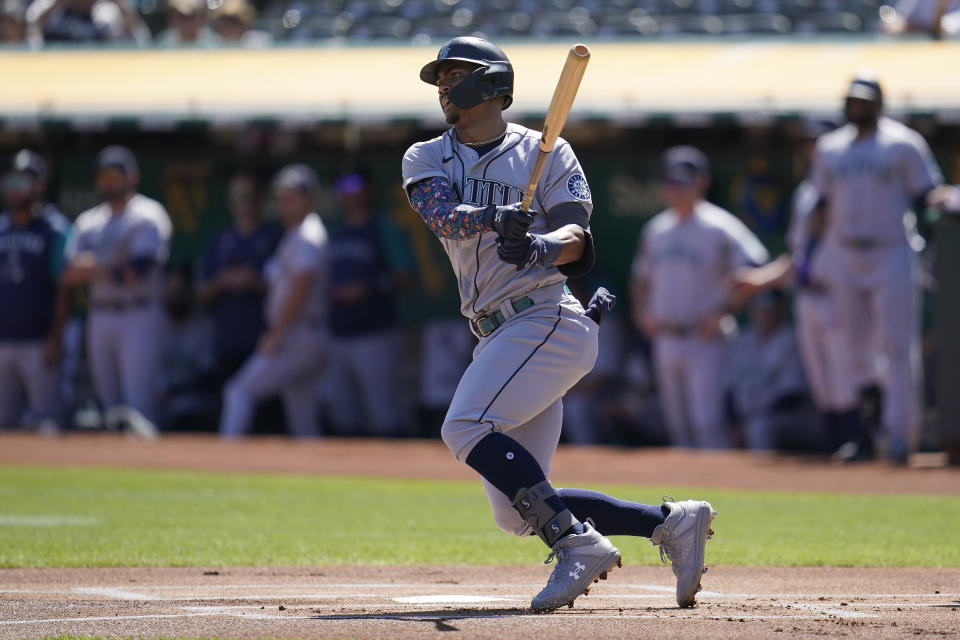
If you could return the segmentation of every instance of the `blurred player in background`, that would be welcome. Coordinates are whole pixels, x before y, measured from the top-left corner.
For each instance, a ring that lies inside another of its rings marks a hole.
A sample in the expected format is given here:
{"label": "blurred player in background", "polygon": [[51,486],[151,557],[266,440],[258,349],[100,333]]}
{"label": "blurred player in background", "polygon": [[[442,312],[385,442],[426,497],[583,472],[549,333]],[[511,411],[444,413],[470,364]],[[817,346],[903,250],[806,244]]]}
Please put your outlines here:
{"label": "blurred player in background", "polygon": [[286,231],[275,253],[264,269],[269,290],[266,299],[267,332],[261,337],[256,351],[226,385],[219,431],[223,438],[237,438],[247,433],[256,405],[266,397],[279,394],[283,400],[288,428],[295,437],[319,437],[318,415],[319,401],[318,385],[323,372],[328,350],[327,321],[329,274],[329,242],[326,230],[314,208],[319,184],[315,172],[304,164],[285,166],[274,178],[273,188],[278,214]]}
{"label": "blurred player in background", "polygon": [[742,432],[745,446],[750,450],[761,452],[788,448],[823,449],[822,429],[810,411],[806,395],[806,385],[794,330],[787,317],[787,304],[784,292],[780,289],[774,289],[754,299],[748,308],[749,323],[740,332],[732,346],[730,359],[732,404]]}
{"label": "blurred player in background", "polygon": [[794,309],[797,339],[801,354],[805,375],[813,401],[822,417],[825,440],[824,445],[836,454],[837,461],[850,462],[868,452],[861,435],[859,399],[844,389],[850,384],[840,377],[855,375],[857,388],[869,386],[875,378],[875,369],[868,358],[859,359],[856,373],[849,372],[843,354],[849,351],[847,332],[842,329],[843,318],[839,312],[836,286],[830,284],[836,274],[822,268],[823,263],[812,260],[816,240],[823,231],[812,226],[822,223],[822,217],[813,215],[822,199],[808,174],[818,138],[836,128],[832,123],[812,121],[804,124],[801,143],[802,165],[801,173],[805,177],[794,190],[787,240],[788,252],[762,268],[741,270],[733,278],[735,296],[749,296],[765,289],[790,286],[794,287]]}
{"label": "blurred player in background", "polygon": [[632,316],[636,325],[653,343],[657,383],[672,444],[681,447],[723,448],[731,446],[724,405],[728,382],[724,360],[729,356],[729,338],[735,329],[725,279],[741,267],[765,262],[769,256],[760,241],[734,215],[704,200],[711,179],[708,160],[702,152],[692,147],[682,146],[668,149],[663,158],[662,193],[669,208],[653,218],[645,227],[632,268]]}
{"label": "blurred player in background", "polygon": [[[849,345],[847,379],[856,382],[857,362],[882,358],[883,376],[882,440],[889,460],[904,464],[919,435],[920,407],[919,295],[916,253],[922,247],[912,206],[925,211],[930,193],[942,182],[942,175],[922,135],[883,115],[883,91],[872,74],[863,73],[849,84],[844,109],[847,125],[820,138],[812,164],[811,179],[822,199],[818,212],[823,214],[823,253],[819,258],[836,277],[837,297],[843,328]],[[851,391],[859,397],[860,388]]]}
{"label": "blurred player in background", "polygon": [[163,205],[137,192],[141,173],[133,153],[125,147],[114,145],[102,150],[96,160],[96,188],[104,202],[78,215],[66,249],[67,265],[61,278],[65,286],[90,285],[87,334],[87,354],[95,389],[105,415],[106,426],[126,425],[141,436],[154,437],[157,417],[155,380],[159,364],[159,335],[162,319],[163,275],[171,232],[171,221]]}
{"label": "blurred player in background", "polygon": [[397,258],[395,231],[376,211],[374,185],[363,171],[355,171],[339,176],[334,184],[340,212],[340,224],[333,228],[330,235],[331,268],[330,301],[330,326],[334,341],[331,347],[330,386],[330,417],[340,434],[366,433],[379,436],[398,436],[405,429],[400,390],[395,378],[402,367],[401,338],[398,324],[397,289],[410,283],[409,259]]}
{"label": "blurred player in background", "polygon": [[[59,419],[59,368],[61,348],[61,331],[67,313],[57,285],[69,223],[54,207],[45,207],[43,201],[46,183],[46,165],[38,154],[29,150],[23,150],[14,155],[10,168],[0,179],[0,185],[5,209],[0,215],[0,296],[4,309],[0,316],[0,428],[27,425],[39,428],[48,433],[56,433]],[[25,392],[28,412],[26,419],[22,410],[21,391]]]}
{"label": "blurred player in background", "polygon": [[260,191],[256,178],[249,173],[239,172],[229,178],[226,195],[227,204],[234,225],[218,233],[208,243],[201,260],[199,282],[197,286],[198,299],[212,312],[214,323],[214,354],[218,378],[222,384],[234,374],[254,351],[265,328],[264,303],[267,287],[263,274],[264,266],[275,251],[283,234],[283,228],[276,223],[262,221]]}
{"label": "blurred player in background", "polygon": [[164,430],[200,430],[216,424],[221,386],[216,383],[214,355],[215,333],[211,316],[196,309],[193,271],[188,264],[170,264],[166,270],[164,284],[164,315],[161,333],[158,337],[162,345],[157,387],[160,395],[161,425]]}
{"label": "blurred player in background", "polygon": [[[880,442],[889,461],[904,464],[920,433],[920,401],[919,296],[916,252],[924,245],[916,230],[916,216],[911,209],[942,205],[941,173],[922,135],[883,115],[883,90],[871,72],[862,72],[851,81],[845,99],[844,114],[848,124],[819,138],[813,160],[810,180],[820,199],[811,214],[811,238],[798,262],[801,280],[805,271],[827,274],[839,319],[840,341],[833,347],[840,371],[831,382],[843,407],[858,404],[864,381],[864,371],[878,361],[883,395]],[[852,460],[872,454],[873,438],[861,429],[838,453],[842,460]],[[783,274],[771,272],[752,281],[752,286],[763,285]]]}

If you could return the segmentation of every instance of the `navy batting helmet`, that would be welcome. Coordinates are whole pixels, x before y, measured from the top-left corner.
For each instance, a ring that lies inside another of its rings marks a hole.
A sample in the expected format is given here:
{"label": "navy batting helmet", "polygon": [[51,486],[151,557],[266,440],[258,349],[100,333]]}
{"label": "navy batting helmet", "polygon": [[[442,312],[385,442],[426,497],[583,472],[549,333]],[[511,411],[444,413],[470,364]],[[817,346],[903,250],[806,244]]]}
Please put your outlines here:
{"label": "navy batting helmet", "polygon": [[458,61],[471,63],[479,66],[471,74],[450,90],[448,97],[453,104],[462,109],[467,109],[498,96],[504,96],[503,109],[508,108],[512,102],[514,76],[513,67],[502,50],[488,41],[477,37],[456,37],[443,44],[436,59],[423,67],[420,72],[420,79],[429,84],[438,85],[437,70],[440,64],[446,61]]}

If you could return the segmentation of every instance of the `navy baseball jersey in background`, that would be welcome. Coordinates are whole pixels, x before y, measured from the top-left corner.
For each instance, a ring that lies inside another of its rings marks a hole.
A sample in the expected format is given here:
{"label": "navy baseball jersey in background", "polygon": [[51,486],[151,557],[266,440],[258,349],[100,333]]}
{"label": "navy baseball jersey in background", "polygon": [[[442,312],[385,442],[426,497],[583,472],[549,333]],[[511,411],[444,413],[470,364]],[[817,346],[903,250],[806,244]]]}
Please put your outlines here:
{"label": "navy baseball jersey in background", "polygon": [[16,341],[45,339],[50,330],[57,284],[56,279],[62,264],[63,249],[68,223],[64,217],[58,214],[47,214],[35,217],[24,227],[15,227],[12,223],[9,214],[5,213],[0,216],[0,299],[6,309],[17,309],[16,313],[0,313],[0,341]]}
{"label": "navy baseball jersey in background", "polygon": [[[215,323],[214,345],[217,356],[234,356],[244,358],[252,352],[265,328],[263,311],[264,295],[252,292],[224,292],[218,299],[212,310]],[[201,273],[202,279],[210,279],[222,269],[245,266],[261,274],[264,266],[277,247],[283,235],[283,228],[276,224],[266,222],[250,234],[245,235],[232,228],[224,230],[209,242],[203,258]]]}
{"label": "navy baseball jersey in background", "polygon": [[334,229],[330,234],[331,268],[331,287],[348,283],[362,283],[367,294],[353,302],[335,302],[330,308],[330,322],[332,333],[337,336],[348,336],[366,333],[394,326],[396,322],[396,285],[378,222],[374,219],[360,226],[341,226]]}

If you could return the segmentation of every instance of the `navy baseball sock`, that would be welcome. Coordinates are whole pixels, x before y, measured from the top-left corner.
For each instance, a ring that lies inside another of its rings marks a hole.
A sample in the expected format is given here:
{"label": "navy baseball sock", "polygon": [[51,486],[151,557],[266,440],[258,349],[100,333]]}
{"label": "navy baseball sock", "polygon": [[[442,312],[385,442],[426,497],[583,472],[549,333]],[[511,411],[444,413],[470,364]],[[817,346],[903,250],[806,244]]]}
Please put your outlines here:
{"label": "navy baseball sock", "polygon": [[662,524],[670,510],[664,505],[650,505],[621,500],[596,491],[581,489],[565,489],[557,489],[557,494],[578,520],[583,521],[590,517],[598,531],[604,535],[625,535],[651,537],[656,526]]}
{"label": "navy baseball sock", "polygon": [[[538,462],[526,449],[515,440],[501,433],[493,432],[478,441],[464,462],[509,498],[513,500],[521,490],[532,488],[547,480]],[[543,502],[558,514],[568,508],[557,495],[546,498]],[[583,533],[582,523],[577,522],[561,534]]]}

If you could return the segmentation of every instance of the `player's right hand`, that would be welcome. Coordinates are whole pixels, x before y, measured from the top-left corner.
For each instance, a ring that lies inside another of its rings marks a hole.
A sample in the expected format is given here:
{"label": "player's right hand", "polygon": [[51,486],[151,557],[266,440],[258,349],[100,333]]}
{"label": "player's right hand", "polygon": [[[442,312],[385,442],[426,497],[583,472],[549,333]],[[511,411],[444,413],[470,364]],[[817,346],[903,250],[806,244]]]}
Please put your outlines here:
{"label": "player's right hand", "polygon": [[589,316],[598,326],[604,320],[606,316],[612,309],[616,302],[616,297],[604,287],[599,287],[592,296],[583,315]]}
{"label": "player's right hand", "polygon": [[485,212],[484,222],[487,228],[496,232],[502,239],[510,241],[518,241],[524,238],[535,217],[531,212],[522,210],[520,203],[516,203],[504,206],[489,205]]}

